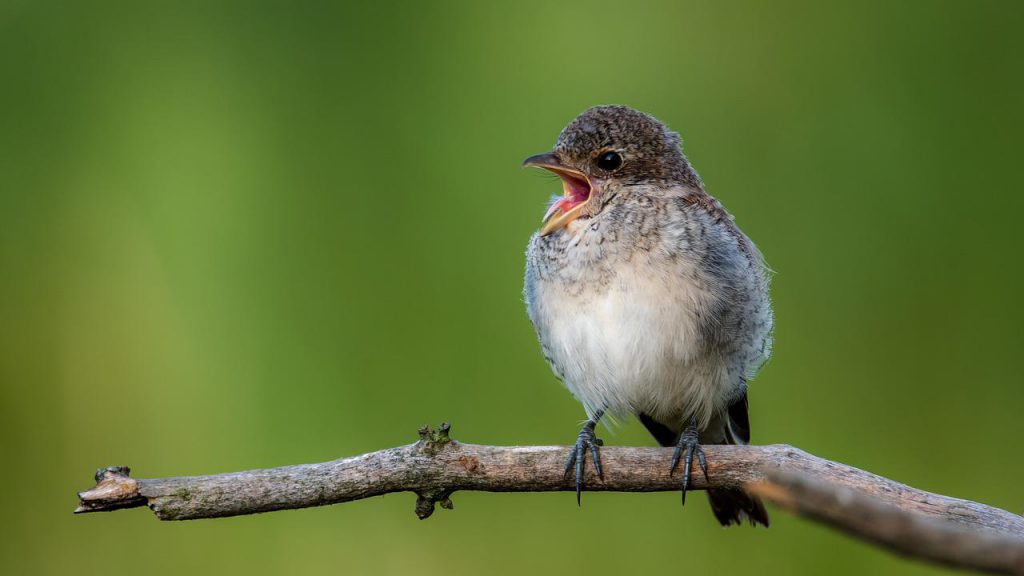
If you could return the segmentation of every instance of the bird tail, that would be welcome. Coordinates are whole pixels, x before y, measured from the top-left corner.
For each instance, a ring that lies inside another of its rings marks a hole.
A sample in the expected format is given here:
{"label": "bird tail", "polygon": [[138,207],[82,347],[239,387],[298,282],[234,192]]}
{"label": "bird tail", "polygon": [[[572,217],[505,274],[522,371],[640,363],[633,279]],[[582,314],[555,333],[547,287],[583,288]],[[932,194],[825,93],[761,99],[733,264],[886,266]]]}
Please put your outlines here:
{"label": "bird tail", "polygon": [[740,525],[747,519],[753,527],[759,524],[769,527],[769,519],[765,507],[760,499],[750,495],[742,489],[733,488],[725,489],[710,489],[706,491],[712,511],[717,520],[724,526],[729,526],[733,524]]}
{"label": "bird tail", "polygon": [[[753,527],[759,524],[769,527],[769,519],[762,501],[739,488],[726,488],[722,489],[709,489],[707,492],[711,508],[717,520],[724,526],[741,525],[746,518]],[[750,429],[746,391],[729,406],[725,420],[725,439],[728,444],[748,445],[750,438]]]}

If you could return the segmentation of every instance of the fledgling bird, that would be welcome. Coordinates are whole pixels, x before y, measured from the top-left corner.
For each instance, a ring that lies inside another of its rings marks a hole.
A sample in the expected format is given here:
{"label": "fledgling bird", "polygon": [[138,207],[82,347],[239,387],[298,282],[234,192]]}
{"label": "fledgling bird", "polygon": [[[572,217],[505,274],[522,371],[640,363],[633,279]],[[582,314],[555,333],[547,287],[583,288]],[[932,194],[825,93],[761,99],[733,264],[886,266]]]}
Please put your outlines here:
{"label": "fledgling bird", "polygon": [[[700,443],[748,444],[747,383],[770,354],[773,317],[768,291],[768,276],[761,254],[720,203],[705,192],[702,182],[682,152],[680,136],[649,115],[618,105],[589,108],[563,129],[553,151],[528,158],[522,165],[547,169],[561,178],[564,195],[554,199],[528,246],[525,285],[526,305],[544,354],[556,375],[583,405],[588,417],[567,460],[566,475],[575,470],[578,503],[582,487],[584,461],[589,451],[597,475],[602,475],[596,426],[603,415],[636,416],[662,446],[676,446],[669,471],[674,472],[682,458],[682,497],[684,504],[694,457],[706,477],[706,462]],[[723,526],[744,521],[769,525],[763,503],[739,489],[708,490],[712,511]]]}

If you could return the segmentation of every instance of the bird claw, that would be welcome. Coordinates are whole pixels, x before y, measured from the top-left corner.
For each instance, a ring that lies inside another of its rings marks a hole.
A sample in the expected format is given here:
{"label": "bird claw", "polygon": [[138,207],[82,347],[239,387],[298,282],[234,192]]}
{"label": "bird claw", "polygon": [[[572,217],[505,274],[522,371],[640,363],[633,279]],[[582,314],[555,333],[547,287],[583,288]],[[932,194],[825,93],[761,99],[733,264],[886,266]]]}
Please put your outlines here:
{"label": "bird claw", "polygon": [[675,448],[670,468],[670,475],[674,474],[682,458],[683,464],[683,472],[681,499],[684,506],[686,499],[686,493],[689,488],[694,455],[707,483],[708,480],[706,457],[699,443],[699,435],[695,420],[690,423],[680,436],[679,442]]}
{"label": "bird claw", "polygon": [[579,434],[575,445],[571,448],[565,467],[564,476],[568,477],[575,467],[575,473],[577,504],[581,506],[581,494],[583,486],[584,466],[587,452],[590,452],[594,467],[599,479],[603,480],[603,472],[601,466],[599,447],[603,445],[603,441],[596,437],[594,430],[596,422],[588,421]]}

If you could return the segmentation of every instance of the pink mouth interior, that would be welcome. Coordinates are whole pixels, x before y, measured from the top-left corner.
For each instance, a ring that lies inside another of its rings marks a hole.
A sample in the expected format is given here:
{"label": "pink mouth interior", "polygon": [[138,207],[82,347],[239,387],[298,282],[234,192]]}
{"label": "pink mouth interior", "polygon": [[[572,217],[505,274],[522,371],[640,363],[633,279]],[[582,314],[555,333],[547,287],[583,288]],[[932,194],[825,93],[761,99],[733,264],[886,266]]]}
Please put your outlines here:
{"label": "pink mouth interior", "polygon": [[562,210],[567,212],[582,203],[588,201],[591,191],[591,187],[588,181],[572,174],[563,172],[559,174],[564,183],[565,197],[559,203]]}
{"label": "pink mouth interior", "polygon": [[549,208],[543,219],[546,222],[556,213],[560,212],[564,214],[588,200],[591,190],[590,184],[584,179],[565,172],[559,172],[558,175],[562,180],[564,184],[564,197],[553,203]]}
{"label": "pink mouth interior", "polygon": [[545,223],[549,222],[556,214],[565,215],[577,207],[589,200],[592,190],[590,183],[586,178],[567,172],[551,170],[560,177],[563,183],[564,195],[550,206],[543,219]]}

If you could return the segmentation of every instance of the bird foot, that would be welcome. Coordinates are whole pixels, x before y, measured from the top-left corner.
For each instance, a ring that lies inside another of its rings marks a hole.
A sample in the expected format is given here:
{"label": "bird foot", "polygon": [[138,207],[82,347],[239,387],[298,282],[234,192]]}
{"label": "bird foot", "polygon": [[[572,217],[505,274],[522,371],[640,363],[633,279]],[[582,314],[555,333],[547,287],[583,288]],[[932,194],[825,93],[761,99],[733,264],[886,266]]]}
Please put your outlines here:
{"label": "bird foot", "polygon": [[593,420],[589,420],[581,430],[574,446],[570,451],[565,467],[564,475],[568,477],[575,467],[576,492],[578,507],[581,502],[581,493],[583,485],[584,467],[586,452],[590,452],[595,470],[599,478],[603,480],[603,474],[600,459],[599,447],[603,445],[603,441],[596,437],[594,430],[597,423]]}
{"label": "bird foot", "polygon": [[705,455],[699,443],[699,433],[694,419],[690,423],[682,433],[673,454],[670,470],[670,476],[674,473],[681,459],[683,460],[682,497],[682,504],[685,505],[687,491],[691,478],[691,471],[694,457],[695,455],[706,482],[708,478],[707,468]]}

